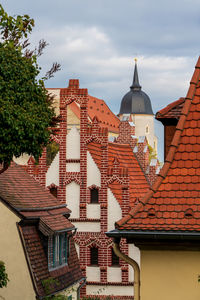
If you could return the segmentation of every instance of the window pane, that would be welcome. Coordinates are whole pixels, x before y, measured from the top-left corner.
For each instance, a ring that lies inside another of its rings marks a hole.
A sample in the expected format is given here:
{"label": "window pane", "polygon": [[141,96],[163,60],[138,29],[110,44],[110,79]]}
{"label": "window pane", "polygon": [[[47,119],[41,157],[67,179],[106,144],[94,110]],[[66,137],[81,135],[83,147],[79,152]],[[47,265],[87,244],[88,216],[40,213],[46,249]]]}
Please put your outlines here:
{"label": "window pane", "polygon": [[98,265],[98,248],[94,247],[90,249],[91,259],[91,265]]}
{"label": "window pane", "polygon": [[91,203],[98,203],[99,201],[98,197],[99,199],[99,190],[94,188],[95,189],[91,189],[90,193],[91,191]]}

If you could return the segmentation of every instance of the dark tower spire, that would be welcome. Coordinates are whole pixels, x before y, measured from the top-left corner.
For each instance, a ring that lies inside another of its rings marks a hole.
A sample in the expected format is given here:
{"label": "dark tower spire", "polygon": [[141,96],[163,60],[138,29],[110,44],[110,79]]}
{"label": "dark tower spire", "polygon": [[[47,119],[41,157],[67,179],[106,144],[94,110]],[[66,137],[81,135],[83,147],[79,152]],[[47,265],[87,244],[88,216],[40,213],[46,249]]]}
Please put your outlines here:
{"label": "dark tower spire", "polygon": [[139,81],[137,67],[137,60],[135,57],[135,66],[134,71],[133,82],[130,88],[132,89],[130,90],[141,90],[141,85],[140,87]]}

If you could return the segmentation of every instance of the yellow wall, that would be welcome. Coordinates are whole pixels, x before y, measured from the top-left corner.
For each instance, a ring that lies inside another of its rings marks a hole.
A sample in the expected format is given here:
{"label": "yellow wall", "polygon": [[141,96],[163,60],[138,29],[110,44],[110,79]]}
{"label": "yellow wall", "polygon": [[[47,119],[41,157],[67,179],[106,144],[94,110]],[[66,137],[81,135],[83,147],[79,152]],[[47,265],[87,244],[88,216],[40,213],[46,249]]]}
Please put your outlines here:
{"label": "yellow wall", "polygon": [[200,300],[200,283],[198,283],[198,276],[200,273],[200,252],[192,251],[141,251],[141,300]]}
{"label": "yellow wall", "polygon": [[6,288],[5,287],[0,289],[0,299],[11,300],[31,300],[36,299],[26,261],[21,242],[18,231],[15,223],[21,220],[12,212],[0,201],[0,259],[4,262],[6,267],[6,271],[10,280]]}

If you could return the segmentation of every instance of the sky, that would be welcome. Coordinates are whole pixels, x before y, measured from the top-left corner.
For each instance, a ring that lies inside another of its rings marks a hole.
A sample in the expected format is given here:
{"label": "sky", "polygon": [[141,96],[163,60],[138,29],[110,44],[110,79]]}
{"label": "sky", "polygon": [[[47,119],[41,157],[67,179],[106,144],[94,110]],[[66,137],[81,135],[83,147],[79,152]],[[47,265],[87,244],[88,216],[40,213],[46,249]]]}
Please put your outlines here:
{"label": "sky", "polygon": [[[69,78],[79,78],[81,88],[88,88],[89,94],[99,98],[104,99],[113,112],[118,113],[121,100],[128,91],[132,81],[134,65],[134,58],[138,57],[138,70],[140,83],[144,92],[148,94],[151,100],[154,113],[173,101],[186,95],[196,62],[200,53],[199,37],[200,21],[200,0],[194,0],[73,0],[36,0],[32,1],[18,0],[2,0],[1,3],[9,15],[27,14],[35,20],[35,27],[30,37],[33,49],[42,38],[49,43],[39,61],[43,73],[49,70],[53,62],[61,63],[61,70],[55,76],[46,83],[46,87],[67,87]],[[158,151],[160,160],[163,160],[163,127],[157,120],[155,128],[159,143]]]}

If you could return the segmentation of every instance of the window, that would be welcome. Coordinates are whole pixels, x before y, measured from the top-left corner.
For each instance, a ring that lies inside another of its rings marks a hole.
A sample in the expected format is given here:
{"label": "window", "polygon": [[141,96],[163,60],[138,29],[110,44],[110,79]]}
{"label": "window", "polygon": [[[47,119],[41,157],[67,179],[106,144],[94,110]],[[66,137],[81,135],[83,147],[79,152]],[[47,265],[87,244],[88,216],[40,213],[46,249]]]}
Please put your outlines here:
{"label": "window", "polygon": [[98,265],[98,248],[94,247],[93,247],[91,248],[90,249],[90,264],[93,265]]}
{"label": "window", "polygon": [[112,251],[111,249],[112,253],[111,252],[112,257],[112,266],[119,266],[119,258],[115,253],[112,247]]}
{"label": "window", "polygon": [[146,128],[146,132],[148,135],[149,131],[149,126],[147,124]]}
{"label": "window", "polygon": [[98,203],[99,201],[98,197],[99,199],[99,190],[96,188],[92,188],[90,191],[90,202],[93,203]]}
{"label": "window", "polygon": [[48,245],[48,263],[49,269],[51,269],[59,267],[67,263],[68,251],[68,238],[67,233],[63,233],[61,234],[57,234],[50,237],[49,236]]}
{"label": "window", "polygon": [[51,187],[50,189],[50,193],[55,197],[57,198],[57,187]]}

